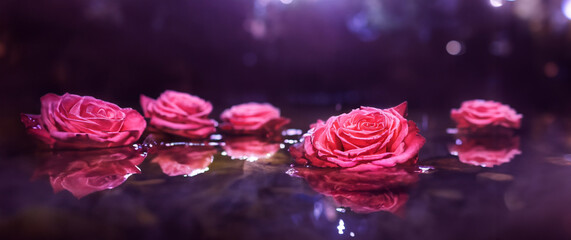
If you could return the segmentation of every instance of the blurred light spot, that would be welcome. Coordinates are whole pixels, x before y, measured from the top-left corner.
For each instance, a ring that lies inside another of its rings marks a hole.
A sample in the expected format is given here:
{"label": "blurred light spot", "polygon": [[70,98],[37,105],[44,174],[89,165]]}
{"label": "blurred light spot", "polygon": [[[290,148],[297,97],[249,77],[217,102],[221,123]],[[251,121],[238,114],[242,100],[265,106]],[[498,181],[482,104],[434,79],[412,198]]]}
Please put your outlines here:
{"label": "blurred light spot", "polygon": [[564,0],[562,3],[562,11],[564,15],[565,15],[567,19],[571,20],[571,0]]}
{"label": "blurred light spot", "polygon": [[318,219],[319,217],[323,212],[324,208],[322,203],[321,202],[317,202],[314,204],[313,215],[316,218],[314,219]]}
{"label": "blurred light spot", "polygon": [[557,64],[553,62],[547,62],[544,67],[544,72],[547,77],[552,78],[553,78],[557,76],[559,72],[559,68]]}
{"label": "blurred light spot", "polygon": [[210,139],[213,140],[220,140],[222,139],[222,135],[218,134],[214,134],[210,136]]}
{"label": "blurred light spot", "polygon": [[446,133],[451,134],[456,134],[458,133],[458,129],[454,128],[448,128],[447,130],[446,128]]}
{"label": "blurred light spot", "polygon": [[346,211],[346,209],[341,207],[337,207],[339,208],[336,208],[336,211],[341,213],[345,213]]}
{"label": "blurred light spot", "polygon": [[499,7],[503,6],[503,0],[490,0],[490,5],[494,7]]}
{"label": "blurred light spot", "polygon": [[459,55],[463,53],[464,51],[462,44],[458,41],[454,40],[450,41],[446,44],[446,51],[451,55]]}
{"label": "blurred light spot", "polygon": [[246,27],[247,31],[251,33],[254,38],[258,39],[262,39],[266,36],[267,28],[266,30],[266,25],[264,21],[259,19],[255,19],[246,22]]}
{"label": "blurred light spot", "polygon": [[458,145],[462,145],[462,140],[460,139],[456,139],[455,144]]}
{"label": "blurred light spot", "polygon": [[286,4],[290,4],[294,1],[292,0],[280,0],[281,3]]}
{"label": "blurred light spot", "polygon": [[253,67],[257,62],[257,55],[253,53],[250,52],[243,55],[243,59],[242,60],[244,65],[249,67]]}
{"label": "blurred light spot", "polygon": [[342,234],[345,232],[343,232],[345,229],[344,222],[341,218],[339,221],[339,225],[337,226],[338,232],[338,234]]}
{"label": "blurred light spot", "polygon": [[355,237],[355,233],[354,232],[350,232],[350,235],[351,237]]}
{"label": "blurred light spot", "polygon": [[358,36],[360,40],[367,42],[375,40],[379,38],[379,30],[374,25],[374,23],[370,22],[369,17],[367,13],[362,11],[350,18],[347,22],[347,26],[350,31]]}
{"label": "blurred light spot", "polygon": [[490,51],[493,55],[498,56],[506,56],[510,54],[511,52],[511,45],[509,41],[505,39],[500,39],[493,41],[490,48]]}

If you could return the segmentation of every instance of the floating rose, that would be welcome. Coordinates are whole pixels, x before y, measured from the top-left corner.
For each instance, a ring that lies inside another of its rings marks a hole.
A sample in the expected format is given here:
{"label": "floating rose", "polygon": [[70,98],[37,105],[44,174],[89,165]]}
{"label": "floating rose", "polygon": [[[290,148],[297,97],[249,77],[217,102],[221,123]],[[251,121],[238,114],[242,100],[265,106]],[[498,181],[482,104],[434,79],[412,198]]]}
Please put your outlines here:
{"label": "floating rose", "polygon": [[290,122],[289,119],[281,117],[279,109],[278,109],[271,105],[266,103],[246,103],[244,104],[237,105],[225,110],[221,115],[223,122],[220,127],[222,131],[233,134],[260,135],[274,135],[279,132],[281,128]]}
{"label": "floating rose", "polygon": [[167,90],[156,100],[143,95],[140,98],[141,104],[145,117],[150,118],[150,128],[159,131],[192,139],[201,139],[205,138],[216,131],[216,122],[208,117],[212,110],[212,104],[198,97],[183,93],[170,90]]}
{"label": "floating rose", "polygon": [[449,148],[451,154],[456,155],[462,163],[484,167],[492,167],[509,162],[517,155],[521,153],[519,149],[519,138],[515,136],[499,136],[497,135],[492,137],[470,136],[462,136],[458,138],[456,145],[450,145]]}
{"label": "floating rose", "polygon": [[213,160],[213,155],[217,152],[215,148],[208,146],[172,146],[174,147],[162,148],[156,151],[156,156],[151,162],[159,164],[164,173],[170,176],[178,176],[180,175],[193,176],[207,171],[209,166]]}
{"label": "floating rose", "polygon": [[52,148],[73,148],[77,149],[94,148],[102,148],[127,145],[137,141],[142,134],[146,126],[144,118],[135,110],[128,108],[121,108],[114,104],[107,102],[88,96],[85,97],[67,93],[61,96],[49,93],[43,96],[41,99],[42,106],[40,115],[21,114],[21,120],[24,124],[28,133],[34,136],[41,141],[47,144]]}
{"label": "floating rose", "polygon": [[82,151],[67,151],[54,153],[45,164],[35,171],[34,178],[44,175],[48,175],[53,189],[55,193],[65,190],[70,191],[76,198],[81,198],[91,193],[108,189],[112,189],[122,184],[130,175],[141,173],[137,165],[143,162],[145,155],[139,151],[129,147],[124,147],[120,148],[112,148],[96,150]]}
{"label": "floating rose", "polygon": [[268,158],[277,152],[280,148],[280,144],[272,142],[265,141],[255,136],[247,136],[243,137],[229,137],[225,139],[225,144],[223,148],[226,152],[228,156],[238,159],[243,159],[253,161],[264,158]]}
{"label": "floating rose", "polygon": [[363,107],[354,110],[349,113],[331,117],[325,122],[319,121],[313,125],[308,134],[303,138],[303,142],[290,148],[290,152],[295,159],[296,163],[306,165],[306,164],[319,167],[346,168],[356,170],[369,170],[406,164],[412,164],[416,162],[419,150],[425,144],[425,139],[421,136],[415,123],[404,118],[407,105],[405,102],[395,107],[387,109],[379,109],[371,107]]}
{"label": "floating rose", "polygon": [[507,128],[519,129],[522,116],[521,114],[517,114],[515,110],[506,105],[494,101],[476,100],[472,100],[463,102],[460,108],[451,110],[451,118],[457,123],[457,127],[461,129],[476,129],[488,127],[495,127],[499,126]]}
{"label": "floating rose", "polygon": [[371,171],[357,172],[344,169],[317,169],[298,167],[289,170],[288,173],[291,175],[304,178],[313,189],[323,195],[332,197],[337,206],[350,208],[352,212],[361,213],[368,213],[380,211],[387,211],[395,214],[399,214],[407,200],[408,196],[406,189],[418,181],[418,175],[401,168],[388,168]]}

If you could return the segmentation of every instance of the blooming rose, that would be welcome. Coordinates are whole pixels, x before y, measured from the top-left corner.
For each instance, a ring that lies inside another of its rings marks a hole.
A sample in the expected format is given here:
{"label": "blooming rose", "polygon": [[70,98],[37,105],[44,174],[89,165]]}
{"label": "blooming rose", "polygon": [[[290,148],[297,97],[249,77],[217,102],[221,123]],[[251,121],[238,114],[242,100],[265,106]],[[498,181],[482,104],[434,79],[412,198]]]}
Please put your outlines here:
{"label": "blooming rose", "polygon": [[102,148],[126,145],[130,144],[138,140],[146,127],[146,123],[143,117],[136,111],[130,108],[121,108],[114,104],[107,102],[88,96],[84,97],[67,93],[62,96],[55,95],[50,93],[45,95],[41,98],[41,115],[21,114],[21,119],[29,133],[48,145],[52,148]]}
{"label": "blooming rose", "polygon": [[226,132],[236,134],[269,135],[276,133],[284,126],[290,122],[290,120],[286,118],[280,117],[280,110],[271,105],[266,103],[247,103],[243,104],[237,105],[225,110],[221,115],[223,122],[220,127],[220,129]]}
{"label": "blooming rose", "polygon": [[111,148],[98,150],[82,151],[71,151],[57,152],[42,166],[35,171],[34,178],[44,175],[48,175],[53,189],[55,193],[59,192],[65,189],[73,194],[76,198],[81,198],[91,193],[108,189],[112,189],[122,184],[130,175],[141,173],[137,165],[142,163],[145,157],[141,152],[130,147],[123,147],[121,148]]}
{"label": "blooming rose", "polygon": [[230,157],[234,158],[251,160],[255,160],[263,158],[267,158],[272,155],[279,151],[280,147],[280,143],[274,143],[262,140],[257,137],[253,136],[249,136],[245,137],[230,137],[225,139],[225,144],[223,147],[226,152]]}
{"label": "blooming rose", "polygon": [[387,211],[396,214],[398,214],[408,199],[408,195],[406,189],[418,181],[418,174],[401,168],[389,168],[379,169],[372,171],[357,172],[344,169],[321,169],[303,168],[299,167],[288,170],[288,174],[299,177],[304,178],[313,189],[321,194],[332,197],[337,206],[350,208],[352,212],[361,213],[368,213],[380,211]]}
{"label": "blooming rose", "polygon": [[205,138],[216,131],[216,122],[208,117],[212,110],[212,104],[196,96],[171,90],[167,90],[161,94],[157,100],[141,95],[140,99],[145,117],[150,118],[150,123],[151,127],[160,131],[192,139],[201,139]]}
{"label": "blooming rose", "polygon": [[398,164],[410,164],[416,162],[419,150],[425,144],[425,139],[419,135],[419,131],[415,123],[404,118],[407,105],[405,102],[395,107],[387,109],[379,109],[371,107],[363,107],[354,110],[349,113],[331,117],[325,122],[319,121],[313,125],[308,134],[304,136],[302,143],[292,146],[290,152],[298,164],[307,164],[318,167],[347,168],[355,170],[368,170],[394,166]]}
{"label": "blooming rose", "polygon": [[449,150],[453,155],[457,155],[461,162],[472,165],[486,167],[493,167],[505,163],[510,162],[512,158],[521,153],[519,149],[519,138],[514,136],[473,137],[464,136],[459,139],[458,144],[449,146]]}
{"label": "blooming rose", "polygon": [[172,147],[164,148],[157,150],[157,155],[151,162],[159,164],[164,173],[170,176],[177,176],[181,175],[194,176],[208,170],[208,166],[213,162],[213,155],[217,152],[215,148],[208,146],[174,146]]}
{"label": "blooming rose", "polygon": [[451,110],[451,117],[457,124],[457,128],[481,128],[489,126],[499,126],[516,129],[520,128],[520,124],[522,116],[521,114],[517,114],[515,110],[506,105],[494,101],[476,100],[472,100],[463,102],[460,108]]}

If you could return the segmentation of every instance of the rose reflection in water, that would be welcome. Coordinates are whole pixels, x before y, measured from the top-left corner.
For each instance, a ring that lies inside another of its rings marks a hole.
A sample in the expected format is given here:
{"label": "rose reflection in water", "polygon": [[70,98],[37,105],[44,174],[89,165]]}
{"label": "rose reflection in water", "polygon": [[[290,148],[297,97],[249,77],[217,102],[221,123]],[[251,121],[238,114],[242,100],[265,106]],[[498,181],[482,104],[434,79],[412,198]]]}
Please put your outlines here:
{"label": "rose reflection in water", "polygon": [[504,135],[482,136],[473,136],[467,135],[458,137],[455,145],[450,145],[449,150],[452,155],[457,155],[459,159],[462,163],[484,167],[494,167],[511,161],[516,155],[521,154],[519,149],[520,141],[519,137],[510,135]]}
{"label": "rose reflection in water", "polygon": [[156,156],[151,162],[159,164],[163,172],[164,173],[170,176],[178,176],[182,175],[189,176],[194,176],[209,170],[208,166],[213,162],[213,156],[217,151],[214,147],[208,146],[188,146],[184,145],[182,146],[174,146],[166,148],[162,148],[156,151]]}
{"label": "rose reflection in water", "polygon": [[229,156],[234,159],[238,159],[250,161],[256,161],[260,159],[268,158],[275,154],[276,152],[280,150],[280,143],[265,141],[264,139],[254,136],[245,136],[243,137],[229,137],[225,139],[225,144],[222,148],[225,150],[225,154]]}
{"label": "rose reflection in water", "polygon": [[409,169],[397,168],[388,168],[369,171],[358,172],[345,170],[331,169],[320,169],[299,167],[288,170],[288,175],[304,178],[311,187],[316,191],[326,196],[332,197],[337,206],[349,208],[356,213],[369,213],[381,211],[385,211],[390,212],[396,215],[402,216],[403,207],[409,198],[406,189],[418,181],[418,174]]}
{"label": "rose reflection in water", "polygon": [[70,192],[78,199],[95,192],[114,188],[126,181],[129,176],[140,173],[140,169],[136,166],[142,163],[145,157],[145,153],[132,147],[122,147],[97,150],[83,151],[66,151],[54,152],[43,165],[37,168],[34,174],[33,179],[37,178],[44,175],[48,175],[54,192],[57,193],[65,189]]}

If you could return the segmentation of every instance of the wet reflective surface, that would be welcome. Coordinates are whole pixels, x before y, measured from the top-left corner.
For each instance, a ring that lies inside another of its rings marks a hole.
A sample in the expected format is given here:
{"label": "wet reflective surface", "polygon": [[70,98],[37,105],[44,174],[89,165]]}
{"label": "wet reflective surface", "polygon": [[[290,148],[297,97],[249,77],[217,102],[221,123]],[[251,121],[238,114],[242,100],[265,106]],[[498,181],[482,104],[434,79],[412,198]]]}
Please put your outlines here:
{"label": "wet reflective surface", "polygon": [[[372,172],[350,172],[291,166],[292,160],[286,148],[299,137],[299,130],[284,131],[281,140],[215,135],[205,142],[182,142],[177,139],[151,134],[136,147],[129,147],[90,151],[51,152],[38,149],[1,161],[0,188],[3,194],[0,207],[0,229],[3,236],[21,239],[45,238],[130,239],[180,238],[203,239],[382,239],[538,239],[570,239],[571,211],[568,207],[571,197],[571,161],[566,143],[546,141],[554,131],[569,137],[568,129],[551,127],[564,126],[562,119],[552,122],[545,129],[541,118],[528,119],[522,130],[508,137],[492,136],[472,138],[448,133],[449,123],[429,114],[424,120],[431,122],[421,132],[428,140],[420,153],[418,167],[404,169],[396,168]],[[413,117],[423,115],[411,111],[412,121],[423,122]]]}
{"label": "wet reflective surface", "polygon": [[[401,1],[395,0],[184,0],[180,1],[142,0],[0,0],[0,209],[0,239],[406,239],[571,239],[571,103],[569,99],[571,59],[571,0],[428,0]],[[278,107],[291,122],[282,139],[238,138],[214,134],[208,141],[188,142],[184,139],[145,135],[135,147],[92,151],[51,152],[38,147],[26,134],[18,114],[40,112],[40,97],[50,92],[89,95],[141,112],[140,95],[156,96],[168,89],[194,94],[213,103],[212,118],[219,120],[223,110],[244,102],[268,102]],[[296,168],[287,150],[313,122],[363,106],[387,108],[407,100],[409,104],[409,119],[414,121],[427,141],[420,151],[417,168],[363,173]],[[522,129],[507,137],[462,135],[449,117],[451,108],[457,108],[462,101],[481,98],[507,103],[523,115]]]}

